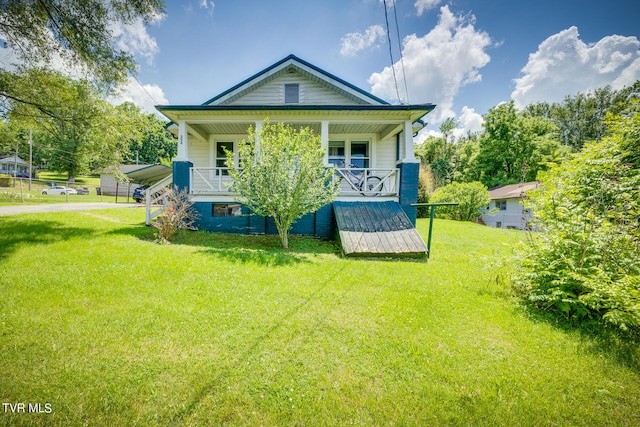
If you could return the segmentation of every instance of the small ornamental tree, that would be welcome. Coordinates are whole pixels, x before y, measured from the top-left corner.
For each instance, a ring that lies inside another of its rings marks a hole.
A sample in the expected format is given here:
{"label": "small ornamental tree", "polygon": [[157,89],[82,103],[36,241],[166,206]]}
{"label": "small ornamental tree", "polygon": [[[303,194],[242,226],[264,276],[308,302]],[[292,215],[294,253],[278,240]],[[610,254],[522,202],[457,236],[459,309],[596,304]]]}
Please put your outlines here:
{"label": "small ornamental tree", "polygon": [[233,168],[233,153],[228,153],[227,164],[230,168],[229,174],[233,180],[233,190],[238,193],[238,199],[258,215],[269,216],[274,219],[283,247],[288,249],[288,233],[295,221],[304,215],[315,211],[333,201],[338,192],[337,182],[332,179],[334,170],[324,166],[324,155],[319,136],[313,134],[312,129],[304,128],[298,131],[282,123],[272,124],[265,120],[260,133],[250,127],[248,137],[239,143],[239,168]]}

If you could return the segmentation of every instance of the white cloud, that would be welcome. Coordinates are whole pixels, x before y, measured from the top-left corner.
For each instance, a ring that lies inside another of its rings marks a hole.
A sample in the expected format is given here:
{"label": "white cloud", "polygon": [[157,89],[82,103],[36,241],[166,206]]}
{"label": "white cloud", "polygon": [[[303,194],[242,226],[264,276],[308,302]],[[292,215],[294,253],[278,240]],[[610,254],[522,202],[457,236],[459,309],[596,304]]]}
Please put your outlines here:
{"label": "white cloud", "polygon": [[[429,116],[430,120],[438,122],[447,117],[456,117],[452,110],[453,100],[462,86],[482,80],[479,70],[491,60],[485,50],[493,43],[487,33],[475,30],[473,24],[474,17],[454,16],[446,5],[440,9],[439,22],[429,33],[421,37],[414,34],[408,36],[404,39],[402,53],[410,101],[414,103],[432,102],[439,106]],[[392,67],[387,67],[381,72],[372,74],[369,79],[373,94],[389,100],[397,99]],[[395,63],[396,76],[399,80],[398,87],[404,93],[403,74],[400,63]]]}
{"label": "white cloud", "polygon": [[484,122],[482,115],[476,112],[474,108],[464,106],[462,110],[458,120],[463,129],[463,134],[466,134],[468,130],[474,133],[482,130],[482,126]]}
{"label": "white cloud", "polygon": [[110,99],[110,102],[117,105],[127,102],[132,102],[146,112],[149,113],[159,114],[155,108],[155,105],[167,105],[168,101],[163,90],[159,86],[151,84],[141,84],[134,77],[129,77],[128,82],[124,87],[121,87],[116,95]]}
{"label": "white cloud", "polygon": [[208,11],[210,15],[214,13],[213,12],[215,7],[215,5],[213,1],[204,0],[200,0],[199,6],[203,9],[208,10]]}
{"label": "white cloud", "polygon": [[436,7],[440,4],[442,0],[416,0],[414,6],[416,7],[418,16],[422,16],[423,13],[428,10],[432,9]]}
{"label": "white cloud", "polygon": [[578,29],[574,26],[549,37],[541,43],[535,53],[530,54],[528,62],[522,70],[523,76],[514,80],[516,85],[512,95],[517,107],[521,108],[533,102],[545,101],[550,102],[561,101],[567,95],[574,95],[579,92],[585,92],[609,85],[616,89],[629,85],[640,79],[640,41],[635,37],[628,37],[613,35],[605,37],[594,44],[586,44],[579,37]]}
{"label": "white cloud", "polygon": [[379,46],[379,43],[384,41],[386,34],[386,32],[381,25],[374,25],[366,29],[364,33],[350,33],[342,37],[340,54],[344,56],[353,56],[357,53],[370,47]]}
{"label": "white cloud", "polygon": [[[477,113],[474,108],[464,106],[461,110],[460,115],[456,119],[454,115],[448,116],[455,119],[457,123],[457,127],[452,131],[453,135],[456,140],[466,136],[470,132],[474,133],[481,131],[484,123],[484,120],[481,114]],[[431,129],[425,129],[420,131],[414,141],[419,144],[423,143],[428,137],[442,137],[443,135],[439,130]],[[438,122],[432,123],[433,127],[438,127],[447,117],[442,117]]]}
{"label": "white cloud", "polygon": [[[112,24],[110,29],[116,41],[116,45],[119,49],[144,57],[149,64],[153,63],[153,59],[159,50],[156,40],[148,34],[146,27],[142,19],[139,18],[130,24],[123,24],[119,21]],[[159,15],[154,22],[164,19],[164,15]]]}

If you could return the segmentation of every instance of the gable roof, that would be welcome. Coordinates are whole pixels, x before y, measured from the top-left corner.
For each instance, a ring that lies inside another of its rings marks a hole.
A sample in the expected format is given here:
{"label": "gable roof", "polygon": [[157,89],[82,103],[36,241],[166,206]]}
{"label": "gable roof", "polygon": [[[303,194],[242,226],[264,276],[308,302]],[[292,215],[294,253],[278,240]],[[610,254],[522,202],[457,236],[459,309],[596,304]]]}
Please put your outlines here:
{"label": "gable roof", "polygon": [[541,185],[539,181],[533,181],[535,182],[530,182],[507,185],[494,188],[489,191],[489,196],[491,200],[495,200],[516,198],[520,198],[524,197],[525,193],[530,190],[537,188]]}
{"label": "gable roof", "polygon": [[21,166],[29,166],[27,165],[29,164],[19,157],[18,156],[16,160],[16,157],[14,156],[4,158],[0,158],[0,163],[7,164],[16,164],[16,163]]}
{"label": "gable roof", "polygon": [[387,102],[355,86],[324,70],[293,55],[290,55],[250,77],[229,89],[203,103],[203,106],[223,105],[227,104],[273,79],[277,76],[285,74],[290,71],[294,71],[320,84],[333,90],[354,101],[358,104],[371,105],[390,105]]}

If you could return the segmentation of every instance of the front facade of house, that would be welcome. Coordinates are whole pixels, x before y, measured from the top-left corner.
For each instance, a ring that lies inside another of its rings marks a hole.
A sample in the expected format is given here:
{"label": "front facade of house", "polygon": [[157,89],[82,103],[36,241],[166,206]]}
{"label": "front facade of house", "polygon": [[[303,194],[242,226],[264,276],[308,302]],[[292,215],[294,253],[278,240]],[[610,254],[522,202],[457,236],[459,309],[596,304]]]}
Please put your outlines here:
{"label": "front facade of house", "polygon": [[517,184],[507,185],[495,188],[489,191],[490,204],[485,208],[485,212],[482,216],[482,221],[488,226],[499,228],[503,228],[525,230],[531,229],[531,223],[532,213],[522,205],[527,191],[540,187],[540,182],[527,182]]}
{"label": "front facade of house", "polygon": [[[419,160],[414,157],[413,136],[416,129],[424,126],[420,119],[434,108],[433,104],[411,105],[392,105],[296,57],[291,55],[201,105],[156,106],[172,123],[169,129],[178,137],[178,153],[173,163],[173,184],[188,191],[200,216],[197,227],[204,230],[241,233],[276,233],[273,220],[253,215],[235,198],[225,162],[227,150],[237,154],[239,141],[247,137],[250,126],[260,131],[265,118],[272,122],[283,122],[296,128],[309,127],[320,136],[325,152],[325,165],[336,168],[335,179],[340,180],[339,201],[397,201],[415,225],[416,208],[411,206],[417,199]],[[335,235],[335,218],[331,204],[298,220],[290,232],[328,238]]]}
{"label": "front facade of house", "polygon": [[29,164],[23,160],[19,157],[12,156],[0,159],[0,174],[15,174],[24,175],[28,176],[29,172]]}

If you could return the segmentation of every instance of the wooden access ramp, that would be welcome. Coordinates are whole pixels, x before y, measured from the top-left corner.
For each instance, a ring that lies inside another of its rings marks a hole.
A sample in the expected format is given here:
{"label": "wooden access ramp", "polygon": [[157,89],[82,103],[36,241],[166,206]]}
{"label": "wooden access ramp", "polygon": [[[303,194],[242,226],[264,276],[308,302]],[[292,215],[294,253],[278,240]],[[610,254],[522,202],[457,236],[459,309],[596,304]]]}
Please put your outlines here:
{"label": "wooden access ramp", "polygon": [[399,203],[393,201],[375,202],[346,202],[338,201],[333,204],[342,251],[345,256],[376,257],[402,257],[427,258],[427,246],[409,219]]}

